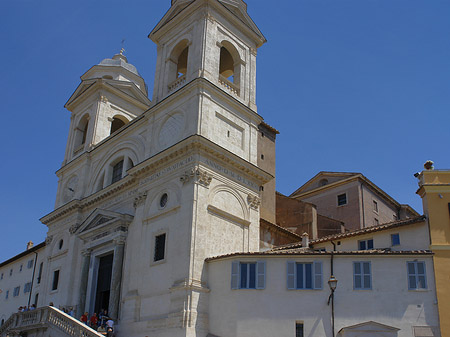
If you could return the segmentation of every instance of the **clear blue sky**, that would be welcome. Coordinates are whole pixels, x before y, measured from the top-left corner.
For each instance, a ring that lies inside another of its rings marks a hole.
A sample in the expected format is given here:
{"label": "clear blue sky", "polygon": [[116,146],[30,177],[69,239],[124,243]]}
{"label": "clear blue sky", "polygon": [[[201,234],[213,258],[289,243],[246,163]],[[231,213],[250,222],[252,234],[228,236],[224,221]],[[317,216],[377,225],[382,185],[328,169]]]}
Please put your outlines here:
{"label": "clear blue sky", "polygon": [[[422,164],[428,159],[434,159],[436,168],[450,169],[450,1],[430,0],[247,0],[250,14],[269,41],[258,52],[258,72],[257,101],[260,115],[281,132],[277,140],[277,190],[288,195],[320,170],[361,172],[401,203],[408,203],[422,213],[421,199],[415,194],[417,186],[413,173],[422,169]],[[69,126],[69,112],[62,107],[80,82],[79,77],[93,65],[119,51],[123,37],[129,62],[136,66],[152,92],[156,54],[156,47],[146,36],[170,6],[170,0],[88,0],[67,1],[55,0],[1,0],[0,5],[1,62],[0,101],[3,128],[0,134],[3,180],[0,198],[2,234],[0,238],[0,262],[24,250],[27,241],[41,242],[45,237],[46,227],[37,220],[52,211],[56,195],[57,179],[54,173],[60,166],[63,159]]]}

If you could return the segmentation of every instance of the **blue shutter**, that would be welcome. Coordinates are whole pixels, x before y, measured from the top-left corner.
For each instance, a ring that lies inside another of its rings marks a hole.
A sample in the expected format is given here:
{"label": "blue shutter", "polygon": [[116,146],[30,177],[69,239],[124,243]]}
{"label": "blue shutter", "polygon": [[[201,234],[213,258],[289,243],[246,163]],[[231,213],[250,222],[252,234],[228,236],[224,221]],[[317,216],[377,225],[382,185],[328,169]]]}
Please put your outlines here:
{"label": "blue shutter", "polygon": [[322,266],[322,262],[314,262],[313,266],[314,270],[314,289],[322,289],[323,277]]}
{"label": "blue shutter", "polygon": [[290,289],[296,289],[295,286],[296,283],[295,278],[295,262],[289,261],[287,263],[287,288]]}
{"label": "blue shutter", "polygon": [[257,262],[257,278],[256,289],[264,289],[265,287],[265,279],[266,267],[266,263],[263,261],[259,261],[261,262]]}
{"label": "blue shutter", "polygon": [[239,273],[239,263],[238,261],[234,261],[232,262],[231,277],[231,289],[238,289]]}
{"label": "blue shutter", "polygon": [[427,289],[426,275],[425,266],[425,262],[417,262],[417,287],[420,289]]}

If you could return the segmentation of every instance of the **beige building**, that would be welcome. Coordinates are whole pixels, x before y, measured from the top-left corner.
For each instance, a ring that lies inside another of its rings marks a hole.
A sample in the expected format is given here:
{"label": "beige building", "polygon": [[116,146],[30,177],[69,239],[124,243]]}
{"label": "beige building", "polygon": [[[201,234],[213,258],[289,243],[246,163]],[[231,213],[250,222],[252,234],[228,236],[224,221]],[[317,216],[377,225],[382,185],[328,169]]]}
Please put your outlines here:
{"label": "beige building", "polygon": [[330,218],[344,222],[345,228],[349,230],[363,228],[416,216],[419,214],[409,206],[400,204],[366,177],[360,173],[330,172],[321,171],[315,176],[291,194],[291,197],[314,204],[317,208],[317,212]]}

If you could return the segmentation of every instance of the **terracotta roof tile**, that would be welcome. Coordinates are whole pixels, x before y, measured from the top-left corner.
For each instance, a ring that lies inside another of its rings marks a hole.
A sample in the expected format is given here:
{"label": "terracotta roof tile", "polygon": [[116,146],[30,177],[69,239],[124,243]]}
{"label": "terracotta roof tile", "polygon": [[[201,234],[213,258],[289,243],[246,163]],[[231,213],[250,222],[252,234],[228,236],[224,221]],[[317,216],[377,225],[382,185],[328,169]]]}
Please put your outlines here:
{"label": "terracotta roof tile", "polygon": [[[403,220],[399,220],[375,226],[368,227],[361,229],[356,230],[343,233],[326,236],[315,240],[311,240],[310,243],[312,245],[319,243],[326,242],[333,240],[341,239],[380,231],[387,230],[407,225],[409,225],[424,221],[427,217],[424,215],[416,217]],[[302,247],[300,242],[296,243],[278,247],[272,250],[282,250]]]}

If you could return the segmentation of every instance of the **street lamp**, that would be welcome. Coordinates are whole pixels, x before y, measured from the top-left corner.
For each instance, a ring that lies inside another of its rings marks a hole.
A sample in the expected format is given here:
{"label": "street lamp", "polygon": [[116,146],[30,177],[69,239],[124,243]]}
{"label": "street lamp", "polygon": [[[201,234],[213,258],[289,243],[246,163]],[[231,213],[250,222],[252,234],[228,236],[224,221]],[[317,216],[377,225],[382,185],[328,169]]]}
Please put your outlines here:
{"label": "street lamp", "polygon": [[331,275],[330,280],[329,278],[328,282],[331,292],[328,299],[328,305],[330,305],[330,301],[331,301],[332,317],[332,327],[333,337],[335,336],[335,332],[334,305],[334,293],[336,289],[338,281],[334,276],[335,275]]}

